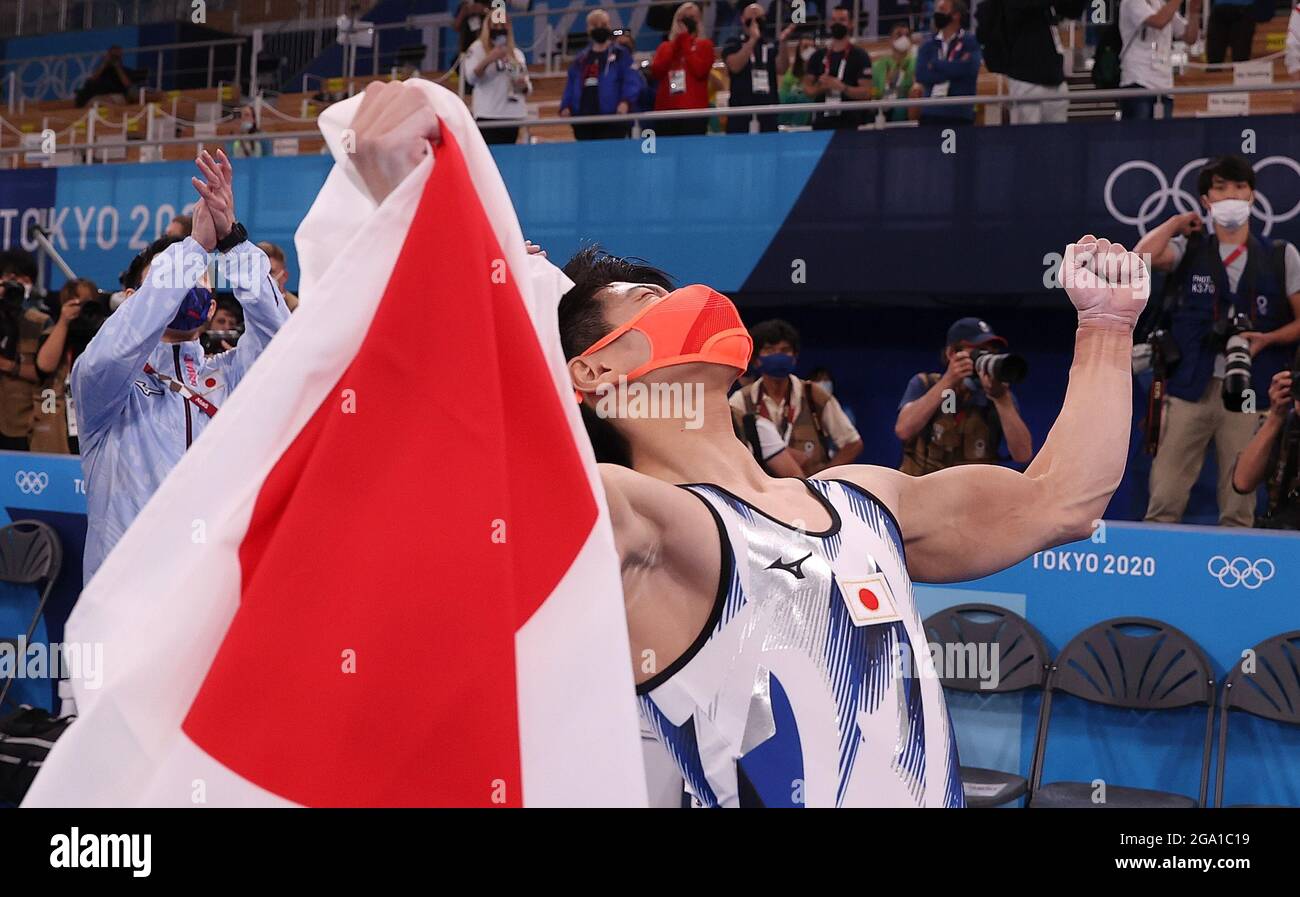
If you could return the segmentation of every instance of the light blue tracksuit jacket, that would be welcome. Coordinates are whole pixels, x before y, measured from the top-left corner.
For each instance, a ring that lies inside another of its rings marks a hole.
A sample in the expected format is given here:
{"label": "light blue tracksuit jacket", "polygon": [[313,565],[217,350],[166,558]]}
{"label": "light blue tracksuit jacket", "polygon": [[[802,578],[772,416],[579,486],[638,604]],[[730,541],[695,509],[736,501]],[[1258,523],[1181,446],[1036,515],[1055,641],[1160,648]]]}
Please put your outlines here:
{"label": "light blue tracksuit jacket", "polygon": [[208,358],[197,340],[177,344],[161,343],[163,332],[206,267],[208,255],[193,238],[187,238],[154,257],[144,283],[105,322],[74,365],[71,376],[87,499],[88,528],[84,554],[83,579],[87,582],[182,455],[210,422],[207,414],[145,370],[145,366],[183,383],[219,409],[289,315],[282,294],[270,277],[267,257],[253,242],[244,242],[220,258],[221,269],[244,311],[246,331],[234,349]]}

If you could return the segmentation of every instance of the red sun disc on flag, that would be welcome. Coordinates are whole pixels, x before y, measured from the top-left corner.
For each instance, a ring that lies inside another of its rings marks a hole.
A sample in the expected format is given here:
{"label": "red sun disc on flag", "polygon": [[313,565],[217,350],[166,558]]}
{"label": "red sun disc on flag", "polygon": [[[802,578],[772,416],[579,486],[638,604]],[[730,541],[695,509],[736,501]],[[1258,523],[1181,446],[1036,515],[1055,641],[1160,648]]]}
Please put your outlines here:
{"label": "red sun disc on flag", "polygon": [[860,588],[858,596],[860,603],[870,611],[876,611],[879,607],[879,600],[875,594],[868,588]]}

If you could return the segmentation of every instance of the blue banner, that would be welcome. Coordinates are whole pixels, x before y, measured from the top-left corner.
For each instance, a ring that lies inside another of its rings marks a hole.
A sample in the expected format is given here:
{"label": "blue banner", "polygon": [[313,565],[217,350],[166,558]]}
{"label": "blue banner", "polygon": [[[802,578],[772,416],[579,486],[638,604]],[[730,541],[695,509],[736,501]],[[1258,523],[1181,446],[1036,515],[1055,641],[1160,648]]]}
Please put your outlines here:
{"label": "blue banner", "polygon": [[[701,282],[787,305],[856,296],[1049,294],[1060,250],[1087,231],[1131,243],[1170,215],[1197,207],[1196,175],[1204,158],[1222,152],[1240,152],[1253,162],[1258,178],[1254,225],[1257,235],[1300,242],[1300,132],[1291,116],[966,128],[948,140],[940,129],[736,135],[508,146],[492,148],[527,235],[562,261],[584,244],[598,242],[615,252],[638,255],[666,268],[681,282]],[[131,257],[194,201],[188,162],[0,172],[0,245],[15,245],[34,216],[50,225],[76,271],[111,288]],[[268,239],[284,247],[296,278],[292,236],[328,172],[327,157],[237,159],[237,212],[255,239]]]}

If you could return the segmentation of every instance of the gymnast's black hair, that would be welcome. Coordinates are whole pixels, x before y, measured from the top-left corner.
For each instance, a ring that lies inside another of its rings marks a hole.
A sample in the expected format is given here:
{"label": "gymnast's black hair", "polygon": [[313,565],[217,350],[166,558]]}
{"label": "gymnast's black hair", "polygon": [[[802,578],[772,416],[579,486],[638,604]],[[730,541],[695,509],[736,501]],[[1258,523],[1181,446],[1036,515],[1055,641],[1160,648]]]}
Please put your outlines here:
{"label": "gymnast's black hair", "polygon": [[173,236],[165,236],[156,240],[138,254],[131,262],[126,270],[119,276],[119,280],[124,289],[138,290],[142,285],[145,272],[153,258],[175,243],[182,242],[185,237]]}
{"label": "gymnast's black hair", "polygon": [[[575,284],[561,299],[557,310],[562,349],[567,360],[576,357],[613,329],[606,319],[598,294],[611,284],[620,282],[657,284],[665,289],[673,289],[672,278],[664,271],[638,258],[613,256],[594,244],[582,249],[572,257],[562,270]],[[581,407],[581,415],[598,462],[631,466],[630,452],[625,439],[608,420],[601,418],[584,402]]]}

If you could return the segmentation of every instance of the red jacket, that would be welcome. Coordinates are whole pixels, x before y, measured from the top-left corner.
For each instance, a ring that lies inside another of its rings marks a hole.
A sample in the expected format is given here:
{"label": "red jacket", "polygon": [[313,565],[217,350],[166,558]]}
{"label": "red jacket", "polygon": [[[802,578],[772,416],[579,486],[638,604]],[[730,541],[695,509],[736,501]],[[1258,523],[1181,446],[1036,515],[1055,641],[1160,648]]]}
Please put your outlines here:
{"label": "red jacket", "polygon": [[[655,105],[655,111],[708,107],[708,77],[715,58],[714,44],[706,38],[697,38],[684,31],[675,40],[661,42],[651,63],[651,71],[658,83]],[[684,69],[686,74],[686,89],[684,93],[669,94],[669,73],[676,69]]]}

